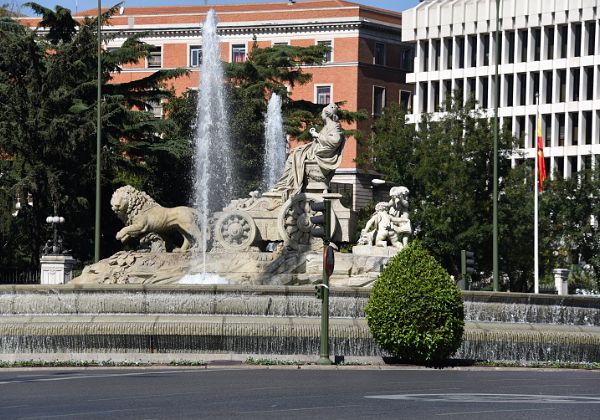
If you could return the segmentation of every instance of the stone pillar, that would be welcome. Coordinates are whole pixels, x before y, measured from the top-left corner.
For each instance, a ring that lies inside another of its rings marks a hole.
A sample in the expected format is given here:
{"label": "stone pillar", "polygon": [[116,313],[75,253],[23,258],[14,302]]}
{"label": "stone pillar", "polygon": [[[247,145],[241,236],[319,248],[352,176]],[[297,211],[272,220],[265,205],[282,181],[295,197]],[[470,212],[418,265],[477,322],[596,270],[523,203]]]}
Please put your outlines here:
{"label": "stone pillar", "polygon": [[555,287],[559,295],[568,295],[568,283],[569,269],[554,269],[553,271],[555,282]]}
{"label": "stone pillar", "polygon": [[72,278],[72,270],[76,260],[70,256],[60,255],[44,255],[41,259],[41,284],[67,284]]}

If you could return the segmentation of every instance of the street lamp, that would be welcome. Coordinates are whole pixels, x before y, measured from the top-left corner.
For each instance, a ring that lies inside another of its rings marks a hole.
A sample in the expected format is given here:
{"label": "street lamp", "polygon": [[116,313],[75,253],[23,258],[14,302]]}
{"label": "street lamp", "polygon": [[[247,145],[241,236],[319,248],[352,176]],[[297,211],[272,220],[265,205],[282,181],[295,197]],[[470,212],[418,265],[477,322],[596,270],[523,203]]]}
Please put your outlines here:
{"label": "street lamp", "polygon": [[[65,221],[64,217],[56,215],[52,216],[48,216],[46,219],[46,222],[52,225],[53,230],[53,234],[52,247],[47,245],[44,250],[46,255],[51,254],[56,255],[62,253],[62,245],[59,244],[58,233],[58,224],[63,224]],[[54,208],[54,214],[57,214],[56,205]]]}

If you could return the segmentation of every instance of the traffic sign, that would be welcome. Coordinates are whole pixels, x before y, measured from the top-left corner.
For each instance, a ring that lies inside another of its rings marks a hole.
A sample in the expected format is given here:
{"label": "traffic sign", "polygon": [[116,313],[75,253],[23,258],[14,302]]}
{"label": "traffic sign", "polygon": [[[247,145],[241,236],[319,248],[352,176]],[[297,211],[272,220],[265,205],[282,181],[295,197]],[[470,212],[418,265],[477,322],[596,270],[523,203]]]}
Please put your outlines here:
{"label": "traffic sign", "polygon": [[327,275],[327,276],[331,276],[334,270],[335,261],[334,254],[334,249],[332,246],[328,245],[324,247],[324,257],[323,261],[324,269]]}

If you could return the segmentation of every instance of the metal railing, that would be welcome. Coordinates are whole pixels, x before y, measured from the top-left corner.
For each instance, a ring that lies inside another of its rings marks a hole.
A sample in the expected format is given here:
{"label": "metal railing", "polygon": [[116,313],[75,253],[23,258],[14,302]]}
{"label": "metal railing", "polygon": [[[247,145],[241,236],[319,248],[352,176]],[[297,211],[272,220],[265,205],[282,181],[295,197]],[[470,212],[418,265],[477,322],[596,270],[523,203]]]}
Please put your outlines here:
{"label": "metal railing", "polygon": [[40,280],[41,274],[39,271],[34,271],[32,270],[26,271],[14,269],[0,269],[0,284],[40,284]]}

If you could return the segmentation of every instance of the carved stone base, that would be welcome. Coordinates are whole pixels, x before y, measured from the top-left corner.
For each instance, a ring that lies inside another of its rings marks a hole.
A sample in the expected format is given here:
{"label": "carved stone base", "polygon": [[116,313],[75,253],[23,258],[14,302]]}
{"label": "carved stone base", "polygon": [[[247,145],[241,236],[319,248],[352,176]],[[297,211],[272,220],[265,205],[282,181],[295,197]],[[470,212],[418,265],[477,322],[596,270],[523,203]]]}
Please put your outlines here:
{"label": "carved stone base", "polygon": [[[233,284],[274,285],[304,285],[321,281],[322,271],[322,252],[229,252],[207,253],[205,270],[201,257],[189,253],[168,253],[128,252],[122,251],[95,264],[86,267],[80,276],[71,282],[78,284],[177,284],[185,274],[215,273]],[[387,262],[388,257],[358,256],[347,253],[335,253],[335,269],[330,279],[331,284],[335,286],[369,286]]]}
{"label": "carved stone base", "polygon": [[354,255],[361,256],[386,257],[392,257],[396,255],[400,250],[399,248],[391,247],[392,246],[384,247],[380,247],[368,245],[357,245],[352,247],[352,252]]}
{"label": "carved stone base", "polygon": [[60,255],[45,255],[41,257],[41,277],[40,284],[65,284],[72,280],[72,270],[76,260],[70,256]]}

